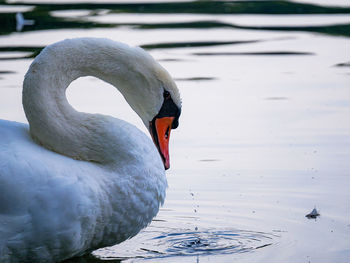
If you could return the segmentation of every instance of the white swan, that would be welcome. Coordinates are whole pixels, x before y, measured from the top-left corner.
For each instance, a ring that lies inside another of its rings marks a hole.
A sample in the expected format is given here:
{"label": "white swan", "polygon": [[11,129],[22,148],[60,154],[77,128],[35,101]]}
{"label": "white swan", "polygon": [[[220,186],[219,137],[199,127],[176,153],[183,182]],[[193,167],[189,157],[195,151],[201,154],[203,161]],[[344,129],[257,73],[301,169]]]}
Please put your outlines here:
{"label": "white swan", "polygon": [[[0,262],[57,262],[74,256],[78,256],[100,247],[116,244],[135,235],[151,221],[158,211],[165,198],[166,180],[164,167],[169,169],[168,142],[171,128],[177,128],[181,107],[181,103],[178,89],[169,75],[153,58],[140,48],[132,48],[126,45],[105,39],[84,38],[67,40],[46,47],[31,65],[25,77],[23,88],[23,106],[30,125],[30,132],[27,124],[0,120]],[[116,118],[97,114],[89,114],[78,112],[69,105],[64,92],[73,80],[86,75],[95,76],[115,86],[122,94],[150,131],[159,152],[149,138],[134,126]]]}

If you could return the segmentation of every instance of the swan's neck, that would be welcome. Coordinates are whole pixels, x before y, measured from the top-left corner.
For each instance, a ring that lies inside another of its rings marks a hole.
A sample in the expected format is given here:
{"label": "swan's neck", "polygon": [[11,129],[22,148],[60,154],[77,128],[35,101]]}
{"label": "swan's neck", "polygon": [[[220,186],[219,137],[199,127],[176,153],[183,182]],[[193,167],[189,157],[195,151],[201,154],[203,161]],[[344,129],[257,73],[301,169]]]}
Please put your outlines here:
{"label": "swan's neck", "polygon": [[[146,73],[142,71],[143,67],[139,70],[132,61],[136,59],[131,52],[127,52],[130,48],[126,46],[115,47],[106,45],[100,46],[96,43],[87,43],[83,41],[77,44],[69,40],[47,47],[34,61],[26,75],[23,86],[23,106],[30,125],[30,133],[37,142],[50,149],[73,158],[104,163],[110,161],[105,151],[108,147],[109,141],[113,139],[118,145],[118,131],[111,131],[110,125],[113,121],[109,117],[78,112],[68,103],[66,96],[66,89],[72,81],[82,76],[94,76],[112,84],[117,87],[126,98],[131,106],[140,114],[139,103],[132,101],[133,93],[140,93],[134,88],[139,86]],[[127,138],[119,138],[120,141]],[[128,154],[127,150],[124,154]]]}

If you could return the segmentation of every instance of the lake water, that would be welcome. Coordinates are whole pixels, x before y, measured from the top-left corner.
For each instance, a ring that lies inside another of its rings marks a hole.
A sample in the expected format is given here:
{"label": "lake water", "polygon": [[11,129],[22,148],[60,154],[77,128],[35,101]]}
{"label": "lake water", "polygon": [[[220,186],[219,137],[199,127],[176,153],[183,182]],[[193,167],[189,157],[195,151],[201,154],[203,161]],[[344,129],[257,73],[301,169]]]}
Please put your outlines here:
{"label": "lake water", "polygon": [[[166,202],[150,226],[133,238],[119,245],[95,251],[96,258],[88,257],[69,262],[138,262],[245,262],[349,262],[350,254],[350,2],[346,0],[319,0],[284,2],[267,1],[263,2],[226,2],[150,1],[117,4],[113,1],[65,1],[64,5],[59,1],[0,1],[0,118],[26,122],[21,103],[21,88],[23,77],[34,56],[46,45],[66,38],[81,37],[107,37],[114,40],[144,47],[169,71],[176,81],[183,97],[183,108],[179,129],[173,131],[170,148],[172,168],[167,172],[169,185]],[[127,120],[147,132],[136,115],[110,85],[90,76],[73,82],[68,92],[69,101],[77,110],[107,114]],[[15,12],[22,12],[25,19],[35,20],[35,25],[27,25],[16,32]],[[315,206],[320,214],[315,220],[305,217]]]}

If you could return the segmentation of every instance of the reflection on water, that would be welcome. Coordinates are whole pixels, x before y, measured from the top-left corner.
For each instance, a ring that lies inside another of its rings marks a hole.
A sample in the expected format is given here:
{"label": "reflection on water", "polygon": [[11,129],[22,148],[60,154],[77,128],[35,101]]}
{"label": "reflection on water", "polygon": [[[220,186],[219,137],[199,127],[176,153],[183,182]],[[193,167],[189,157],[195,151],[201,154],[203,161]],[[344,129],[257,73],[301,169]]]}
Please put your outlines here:
{"label": "reflection on water", "polygon": [[[78,37],[105,37],[143,47],[168,69],[180,88],[183,98],[183,112],[180,129],[173,131],[171,148],[172,168],[168,173],[169,187],[165,205],[149,227],[133,238],[119,245],[99,250],[90,255],[66,261],[66,263],[126,262],[130,261],[175,262],[348,262],[350,227],[350,182],[349,178],[350,132],[349,54],[350,38],[350,7],[318,5],[324,0],[289,1],[133,1],[129,3],[94,1],[88,3],[39,1],[1,1],[0,9],[0,118],[25,122],[21,104],[21,83],[31,60],[48,44],[65,38]],[[108,84],[88,77],[73,82],[67,92],[69,100],[78,110],[108,114],[127,120],[144,129],[138,118]],[[22,12],[25,19],[34,20],[36,24],[23,26],[21,33],[16,31],[16,12]],[[304,218],[315,206],[323,213],[316,221]]]}
{"label": "reflection on water", "polygon": [[[242,2],[232,1],[206,1],[155,3],[107,4],[98,3],[56,4],[28,3],[28,9],[25,3],[17,7],[17,4],[9,4],[5,1],[0,9],[0,24],[2,25],[0,29],[0,34],[9,34],[16,31],[16,12],[25,12],[25,18],[36,22],[35,24],[21,27],[22,31],[30,31],[51,29],[70,28],[110,28],[123,27],[127,26],[136,29],[156,29],[195,28],[199,29],[210,28],[231,28],[257,30],[298,31],[306,31],[337,35],[350,36],[350,21],[340,24],[312,26],[279,26],[243,25],[227,22],[219,17],[205,20],[176,22],[165,22],[151,23],[146,21],[137,23],[133,22],[106,23],[98,22],[95,18],[115,13],[119,14],[123,13],[150,14],[165,14],[169,15],[180,14],[214,14],[225,15],[229,14],[233,15],[242,14],[282,14],[295,15],[306,14],[310,15],[321,14],[346,14],[350,13],[350,8],[344,7],[328,7],[324,6],[283,1],[246,1]],[[172,46],[169,42],[165,47],[177,47],[176,45]]]}

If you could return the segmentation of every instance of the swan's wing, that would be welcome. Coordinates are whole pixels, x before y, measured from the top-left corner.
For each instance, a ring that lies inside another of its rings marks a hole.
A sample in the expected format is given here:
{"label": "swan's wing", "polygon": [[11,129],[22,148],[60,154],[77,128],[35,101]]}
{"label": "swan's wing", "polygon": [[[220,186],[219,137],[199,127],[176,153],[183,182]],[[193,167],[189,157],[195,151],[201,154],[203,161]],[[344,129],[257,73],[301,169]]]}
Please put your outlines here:
{"label": "swan's wing", "polygon": [[136,234],[151,221],[158,211],[160,203],[164,200],[166,182],[165,177],[160,181],[149,166],[158,165],[160,172],[164,174],[164,170],[158,156],[149,139],[143,145],[140,134],[136,134],[134,138],[139,138],[141,145],[138,149],[139,155],[144,156],[145,166],[122,166],[114,169],[105,169],[98,165],[83,161],[74,160],[48,150],[34,143],[28,134],[28,125],[0,120],[0,262],[13,262],[13,258],[7,258],[10,253],[19,262],[53,262],[67,258],[101,246],[111,245],[122,241]]}
{"label": "swan's wing", "polygon": [[0,257],[0,262],[6,262],[6,256],[10,253],[21,259],[28,259],[30,253],[32,260],[43,258],[49,262],[54,260],[57,254],[63,255],[65,250],[68,258],[75,251],[83,251],[84,241],[94,239],[90,236],[95,233],[94,228],[99,216],[101,216],[100,205],[101,200],[106,198],[100,188],[101,184],[94,182],[94,176],[86,176],[86,173],[98,173],[97,169],[82,161],[80,166],[76,161],[49,151],[35,144],[29,137],[27,125],[8,121],[0,121]]}

